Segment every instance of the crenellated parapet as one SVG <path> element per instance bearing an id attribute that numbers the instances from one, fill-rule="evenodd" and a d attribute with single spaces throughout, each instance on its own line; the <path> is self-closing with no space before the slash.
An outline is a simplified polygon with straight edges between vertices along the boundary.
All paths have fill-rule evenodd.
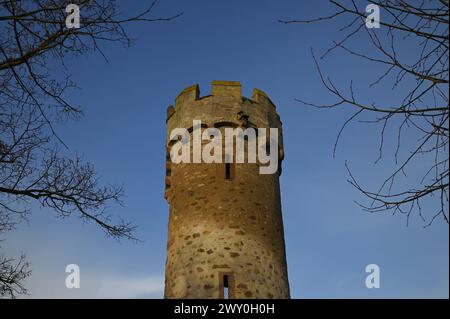
<path id="1" fill-rule="evenodd" d="M 242 113 L 248 118 L 248 123 L 255 127 L 267 128 L 274 127 L 281 129 L 281 123 L 279 115 L 277 114 L 275 105 L 265 92 L 255 88 L 251 98 L 242 96 L 242 88 L 240 82 L 232 81 L 213 81 L 212 86 L 211 95 L 200 97 L 200 87 L 196 84 L 186 88 L 175 98 L 175 106 L 169 106 L 167 110 L 167 115 L 166 119 L 168 132 L 177 127 L 191 127 L 193 119 L 200 120 L 208 127 L 214 127 L 214 124 L 221 122 L 233 123 L 238 126 L 242 126 Z"/>

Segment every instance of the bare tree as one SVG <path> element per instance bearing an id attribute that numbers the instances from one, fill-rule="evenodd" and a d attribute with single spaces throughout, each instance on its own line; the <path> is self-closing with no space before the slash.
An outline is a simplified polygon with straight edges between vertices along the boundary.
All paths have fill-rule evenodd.
<path id="1" fill-rule="evenodd" d="M 371 212 L 391 211 L 404 213 L 409 218 L 413 212 L 417 212 L 427 226 L 432 224 L 438 216 L 448 223 L 449 183 L 449 45 L 449 0 L 391 0 L 367 1 L 347 0 L 342 1 L 328 0 L 333 12 L 329 15 L 305 20 L 279 20 L 283 23 L 318 23 L 325 22 L 342 23 L 341 33 L 342 38 L 333 42 L 320 58 L 324 58 L 337 49 L 341 49 L 352 56 L 380 66 L 381 73 L 368 87 L 373 88 L 381 83 L 392 83 L 392 97 L 399 97 L 398 103 L 385 105 L 359 98 L 354 88 L 354 80 L 350 84 L 348 90 L 342 90 L 324 73 L 313 51 L 313 59 L 323 85 L 336 99 L 332 104 L 311 103 L 299 100 L 302 104 L 326 109 L 351 106 L 355 110 L 345 122 L 338 133 L 333 153 L 334 156 L 340 136 L 346 126 L 355 121 L 380 125 L 379 155 L 376 162 L 382 159 L 385 141 L 391 138 L 396 146 L 392 153 L 395 159 L 396 166 L 386 178 L 379 188 L 371 191 L 362 186 L 346 164 L 349 175 L 349 182 L 368 198 L 368 203 L 357 203 L 365 210 Z M 368 4 L 377 6 L 380 10 L 381 17 L 378 21 L 380 28 L 367 28 L 366 21 L 369 17 L 366 9 Z M 399 186 L 398 180 L 406 177 L 413 164 L 419 160 L 423 171 L 419 178 L 408 179 L 408 187 Z M 436 210 L 424 215 L 421 204 L 425 201 L 432 203 Z M 371 51 L 355 48 L 362 38 L 370 44 Z M 415 144 L 406 146 L 402 144 L 406 136 L 415 136 Z M 389 125 L 393 127 L 392 134 L 387 134 Z"/>
<path id="2" fill-rule="evenodd" d="M 86 0 L 73 1 L 53 0 L 0 0 L 0 234 L 14 229 L 17 224 L 30 215 L 30 204 L 37 202 L 43 207 L 51 207 L 58 217 L 78 216 L 84 221 L 96 223 L 109 237 L 134 239 L 134 227 L 131 223 L 112 217 L 107 210 L 107 204 L 112 203 L 121 204 L 122 187 L 101 185 L 93 166 L 79 157 L 69 158 L 65 155 L 67 147 L 58 135 L 54 124 L 80 118 L 83 114 L 82 109 L 65 98 L 66 91 L 76 86 L 70 79 L 70 72 L 65 63 L 68 59 L 90 52 L 98 52 L 104 56 L 100 46 L 103 42 L 117 42 L 128 46 L 132 42 L 125 29 L 128 23 L 140 22 L 171 21 L 180 15 L 162 18 L 151 17 L 156 1 L 149 2 L 149 6 L 137 14 L 126 17 L 119 13 L 117 2 L 113 0 L 104 1 Z M 0 296 L 14 297 L 26 291 L 21 282 L 29 273 L 29 267 L 22 255 L 17 261 L 0 255 Z M 65 22 L 69 14 L 66 10 L 68 3 L 76 3 L 80 9 L 81 23 L 80 28 L 68 28 Z"/>
<path id="3" fill-rule="evenodd" d="M 3 256 L 0 256 L 0 295 L 5 297 L 14 298 L 20 294 L 26 294 L 27 291 L 23 284 L 23 280 L 30 275 L 31 271 L 29 269 L 29 263 L 25 261 L 25 256 L 21 255 L 17 261 L 13 259 L 7 259 Z"/>

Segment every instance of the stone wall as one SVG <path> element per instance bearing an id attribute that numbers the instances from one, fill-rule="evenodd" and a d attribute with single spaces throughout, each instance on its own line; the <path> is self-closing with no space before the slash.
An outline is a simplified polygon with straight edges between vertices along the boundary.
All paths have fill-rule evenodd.
<path id="1" fill-rule="evenodd" d="M 225 177 L 225 163 L 200 164 L 188 163 L 173 164 L 168 156 L 166 166 L 166 189 L 165 196 L 170 205 L 169 228 L 169 235 L 167 247 L 165 298 L 223 298 L 224 279 L 228 283 L 230 298 L 289 298 L 289 287 L 287 273 L 280 197 L 279 176 L 281 169 L 277 173 L 269 175 L 259 174 L 259 163 L 232 163 L 229 179 Z M 251 99 L 242 97 L 240 82 L 213 81 L 212 95 L 200 97 L 199 87 L 195 85 L 183 90 L 176 99 L 175 107 L 169 107 L 167 114 L 167 134 L 166 143 L 168 155 L 170 148 L 169 134 L 172 129 L 180 127 L 188 128 L 192 127 L 192 120 L 201 120 L 205 127 L 236 125 L 243 125 L 237 114 L 241 111 L 248 115 L 248 125 L 261 128 L 279 127 L 279 148 L 280 166 L 284 155 L 281 131 L 281 123 L 274 105 L 263 91 L 255 89 Z"/>

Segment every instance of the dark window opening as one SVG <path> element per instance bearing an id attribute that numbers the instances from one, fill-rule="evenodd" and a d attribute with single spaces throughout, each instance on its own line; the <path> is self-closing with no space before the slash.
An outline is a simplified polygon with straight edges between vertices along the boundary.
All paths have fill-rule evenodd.
<path id="1" fill-rule="evenodd" d="M 235 297 L 234 286 L 235 286 L 233 273 L 227 273 L 220 273 L 218 274 L 219 284 L 219 298 L 222 299 L 232 299 Z"/>
<path id="2" fill-rule="evenodd" d="M 214 127 L 217 128 L 226 127 L 230 127 L 235 128 L 239 126 L 236 123 L 223 121 L 224 122 L 218 122 L 214 124 Z"/>
<path id="3" fill-rule="evenodd" d="M 203 123 L 202 122 L 198 128 L 203 129 L 209 128 L 208 127 L 208 125 Z M 192 133 L 194 129 L 194 126 L 192 126 L 187 129 L 188 133 Z"/>
<path id="4" fill-rule="evenodd" d="M 225 163 L 225 179 L 230 180 L 231 178 L 231 163 Z"/>
<path id="5" fill-rule="evenodd" d="M 270 143 L 267 143 L 266 146 L 266 155 L 270 154 Z"/>
<path id="6" fill-rule="evenodd" d="M 223 298 L 226 299 L 230 299 L 229 290 L 229 284 L 228 275 L 224 275 L 223 280 Z"/>

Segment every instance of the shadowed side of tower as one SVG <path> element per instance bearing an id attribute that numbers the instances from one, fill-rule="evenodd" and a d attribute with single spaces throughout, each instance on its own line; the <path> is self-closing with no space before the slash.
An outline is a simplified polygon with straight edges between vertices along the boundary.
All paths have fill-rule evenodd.
<path id="1" fill-rule="evenodd" d="M 165 196 L 170 206 L 165 281 L 165 298 L 290 298 L 289 291 L 280 196 L 279 176 L 284 155 L 280 120 L 274 105 L 264 92 L 254 89 L 252 99 L 242 97 L 240 82 L 212 81 L 212 95 L 201 97 L 197 84 L 187 88 L 177 96 L 175 106 L 169 106 L 167 113 L 167 138 L 166 187 Z M 273 174 L 259 174 L 260 163 L 172 163 L 169 156 L 171 147 L 170 132 L 176 128 L 188 128 L 192 136 L 192 120 L 202 120 L 202 130 L 214 127 L 224 131 L 226 127 L 278 128 L 278 155 L 279 163 L 277 172 Z"/>

